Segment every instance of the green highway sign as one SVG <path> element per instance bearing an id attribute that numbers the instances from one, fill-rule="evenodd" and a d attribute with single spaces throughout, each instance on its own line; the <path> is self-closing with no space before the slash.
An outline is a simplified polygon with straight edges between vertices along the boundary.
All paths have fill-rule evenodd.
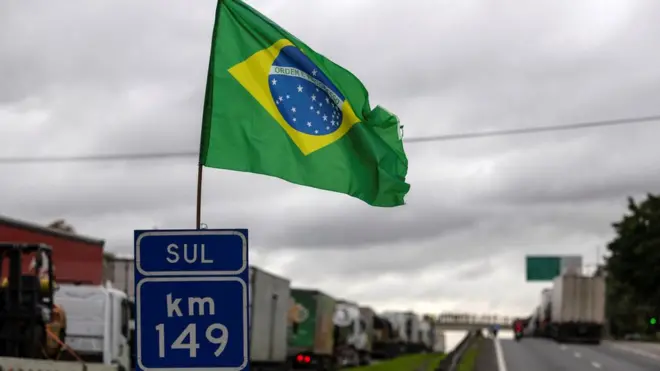
<path id="1" fill-rule="evenodd" d="M 526 281 L 551 281 L 568 269 L 582 271 L 582 256 L 578 255 L 550 256 L 550 255 L 530 255 L 526 257 Z"/>
<path id="2" fill-rule="evenodd" d="M 551 281 L 561 273 L 561 257 L 555 256 L 526 256 L 526 281 Z"/>

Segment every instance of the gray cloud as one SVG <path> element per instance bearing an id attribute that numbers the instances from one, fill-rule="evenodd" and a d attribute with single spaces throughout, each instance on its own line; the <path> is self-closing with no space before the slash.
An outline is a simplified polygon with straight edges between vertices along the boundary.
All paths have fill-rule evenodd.
<path id="1" fill-rule="evenodd" d="M 337 295 L 378 306 L 440 311 L 464 307 L 480 310 L 526 312 L 537 299 L 539 286 L 523 283 L 525 253 L 584 254 L 586 262 L 595 260 L 595 248 L 612 236 L 610 225 L 625 209 L 625 197 L 657 190 L 660 183 L 658 123 L 598 129 L 424 144 L 407 144 L 412 187 L 406 206 L 390 210 L 371 208 L 346 196 L 297 186 L 273 178 L 211 169 L 205 170 L 203 221 L 211 227 L 250 227 L 254 262 L 291 278 L 296 285 L 318 287 Z M 651 38 L 660 32 L 660 5 L 650 1 L 556 1 L 538 5 L 507 1 L 494 6 L 482 1 L 417 0 L 414 6 L 401 7 L 398 2 L 337 0 L 312 4 L 306 0 L 262 1 L 250 2 L 317 50 L 358 75 L 370 91 L 372 104 L 382 104 L 397 113 L 406 127 L 406 137 L 547 125 L 657 114 L 660 82 L 659 53 Z M 90 2 L 75 0 L 53 2 L 32 0 L 0 3 L 0 156 L 171 151 L 194 151 L 198 143 L 214 1 L 151 0 Z M 42 223 L 63 216 L 82 232 L 107 239 L 110 250 L 130 254 L 132 229 L 193 227 L 194 220 L 196 159 L 103 163 L 1 165 L 0 213 Z M 494 293 L 492 285 L 511 288 L 503 293 Z"/>

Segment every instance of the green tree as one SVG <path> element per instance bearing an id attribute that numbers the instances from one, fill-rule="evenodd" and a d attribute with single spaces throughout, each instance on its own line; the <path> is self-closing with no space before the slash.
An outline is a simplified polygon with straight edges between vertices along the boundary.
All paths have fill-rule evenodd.
<path id="1" fill-rule="evenodd" d="M 70 224 L 63 219 L 57 219 L 48 225 L 48 228 L 55 229 L 69 233 L 75 234 L 75 228 Z"/>
<path id="2" fill-rule="evenodd" d="M 611 321 L 613 331 L 622 334 L 628 332 L 639 332 L 648 327 L 648 319 L 657 313 L 660 308 L 660 196 L 649 195 L 640 204 L 630 197 L 628 201 L 628 211 L 619 222 L 612 224 L 617 236 L 606 246 L 611 253 L 607 260 L 605 269 L 608 287 L 607 301 L 608 315 Z"/>

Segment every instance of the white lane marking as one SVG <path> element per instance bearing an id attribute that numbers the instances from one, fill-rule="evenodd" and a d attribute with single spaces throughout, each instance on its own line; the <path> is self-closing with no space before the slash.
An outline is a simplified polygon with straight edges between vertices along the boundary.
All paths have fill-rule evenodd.
<path id="1" fill-rule="evenodd" d="M 625 351 L 638 355 L 656 360 L 660 360 L 660 356 L 655 354 L 649 353 L 641 350 L 626 346 L 624 346 L 616 344 L 610 344 L 610 346 Z"/>
<path id="2" fill-rule="evenodd" d="M 496 359 L 498 367 L 498 371 L 507 371 L 506 363 L 504 359 L 503 353 L 500 342 L 498 338 L 495 338 L 494 341 L 495 351 L 496 355 Z"/>
<path id="3" fill-rule="evenodd" d="M 563 352 L 564 351 L 567 349 L 567 346 L 565 345 L 561 345 L 560 348 Z"/>
<path id="4" fill-rule="evenodd" d="M 592 366 L 596 368 L 599 368 L 600 370 L 601 366 L 598 362 L 591 362 Z"/>
<path id="5" fill-rule="evenodd" d="M 574 355 L 576 358 L 581 358 L 581 354 L 579 352 L 575 352 Z"/>

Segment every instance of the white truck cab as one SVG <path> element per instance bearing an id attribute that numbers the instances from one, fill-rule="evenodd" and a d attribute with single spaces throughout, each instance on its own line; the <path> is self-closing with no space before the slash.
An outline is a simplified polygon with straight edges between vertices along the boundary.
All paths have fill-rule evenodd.
<path id="1" fill-rule="evenodd" d="M 366 331 L 366 324 L 362 319 L 359 308 L 357 304 L 345 301 L 338 301 L 335 306 L 335 312 L 333 320 L 335 326 L 348 329 L 348 334 L 346 341 L 348 349 L 344 349 L 343 366 L 359 366 L 362 361 L 362 354 L 368 351 L 369 340 Z"/>
<path id="2" fill-rule="evenodd" d="M 127 296 L 124 292 L 114 289 L 109 282 L 106 286 L 60 284 L 53 300 L 64 309 L 67 317 L 67 325 L 65 342 L 72 349 L 85 361 L 117 366 L 118 370 L 130 370 L 131 350 L 129 346 L 129 341 L 131 332 L 130 325 L 131 306 Z"/>

